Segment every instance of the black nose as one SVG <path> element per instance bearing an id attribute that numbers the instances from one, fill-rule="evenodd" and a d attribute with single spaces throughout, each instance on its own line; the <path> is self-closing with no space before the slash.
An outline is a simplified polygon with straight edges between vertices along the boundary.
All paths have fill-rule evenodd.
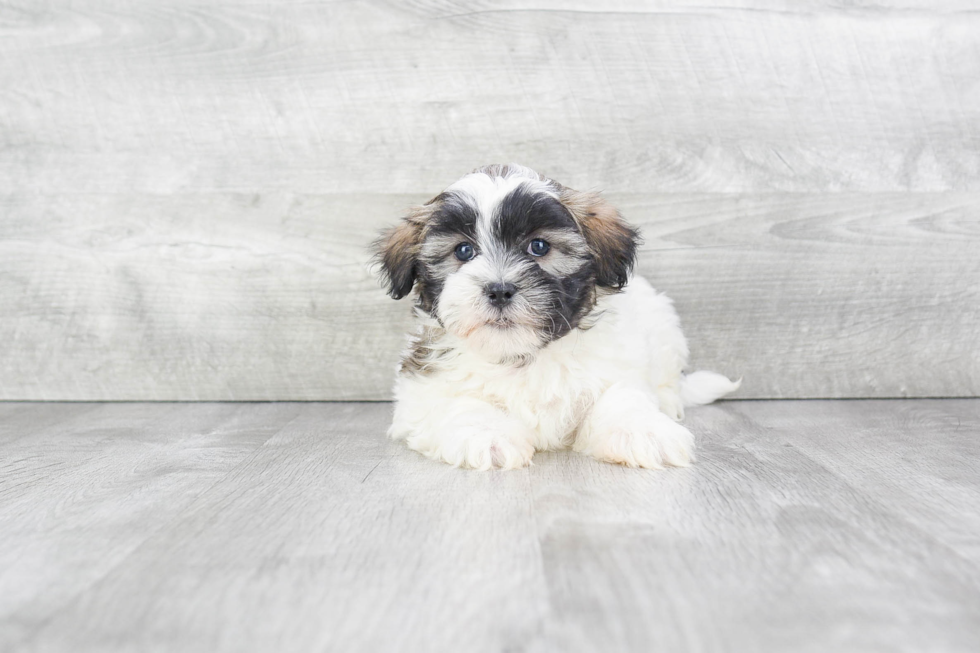
<path id="1" fill-rule="evenodd" d="M 501 307 L 505 306 L 511 302 L 513 296 L 517 294 L 517 288 L 514 284 L 508 283 L 492 283 L 485 286 L 485 292 L 490 301 L 491 305 L 497 307 Z"/>

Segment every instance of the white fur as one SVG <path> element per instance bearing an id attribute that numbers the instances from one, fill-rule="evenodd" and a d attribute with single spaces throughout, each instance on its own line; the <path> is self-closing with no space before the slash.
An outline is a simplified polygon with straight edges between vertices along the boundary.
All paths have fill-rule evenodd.
<path id="1" fill-rule="evenodd" d="M 486 322 L 491 317 L 484 304 L 484 286 L 491 281 L 512 281 L 520 271 L 520 264 L 514 263 L 508 264 L 506 253 L 492 252 L 476 258 L 448 278 L 440 298 L 440 318 L 445 328 L 469 348 L 479 353 L 488 360 L 497 361 L 534 352 L 542 343 L 539 333 L 534 327 L 534 316 L 527 301 L 533 290 L 518 294 L 514 299 L 513 306 L 508 318 L 513 324 L 510 328 L 502 329 Z"/>
<path id="2" fill-rule="evenodd" d="M 389 435 L 425 455 L 453 465 L 479 469 L 523 467 L 531 462 L 534 451 L 571 448 L 605 461 L 646 468 L 686 465 L 693 457 L 694 437 L 676 421 L 683 416 L 683 406 L 707 403 L 739 386 L 716 373 L 697 372 L 685 378 L 682 372 L 687 363 L 688 347 L 670 299 L 656 292 L 642 277 L 634 277 L 622 292 L 601 296 L 587 328 L 577 328 L 542 348 L 521 363 L 501 363 L 492 344 L 499 335 L 514 339 L 505 348 L 532 346 L 533 332 L 515 331 L 512 335 L 486 333 L 482 340 L 465 335 L 465 329 L 451 328 L 467 316 L 442 316 L 448 328 L 431 347 L 446 353 L 433 359 L 425 374 L 402 372 L 395 385 L 395 413 Z M 444 293 L 467 292 L 464 286 L 454 290 L 448 283 Z"/>

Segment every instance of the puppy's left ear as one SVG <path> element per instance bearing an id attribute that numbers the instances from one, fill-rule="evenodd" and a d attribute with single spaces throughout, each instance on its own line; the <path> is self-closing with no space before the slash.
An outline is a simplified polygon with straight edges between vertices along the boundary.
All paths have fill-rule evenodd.
<path id="1" fill-rule="evenodd" d="M 626 285 L 636 260 L 636 251 L 639 241 L 639 232 L 625 222 L 617 210 L 596 193 L 587 193 L 563 188 L 559 194 L 560 201 L 569 211 L 579 226 L 592 252 L 596 266 L 596 285 L 620 289 Z"/>
<path id="2" fill-rule="evenodd" d="M 400 299 L 411 292 L 417 276 L 417 267 L 424 219 L 420 211 L 414 211 L 395 226 L 384 231 L 379 239 L 374 243 L 375 257 L 380 266 L 381 276 L 388 287 L 388 294 L 395 299 Z"/>

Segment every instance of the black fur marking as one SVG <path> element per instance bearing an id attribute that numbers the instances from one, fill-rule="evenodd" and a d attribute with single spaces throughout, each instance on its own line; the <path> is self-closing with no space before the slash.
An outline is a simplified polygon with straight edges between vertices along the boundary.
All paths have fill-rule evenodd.
<path id="1" fill-rule="evenodd" d="M 460 240 L 476 244 L 478 214 L 475 208 L 455 193 L 445 192 L 436 197 L 432 203 L 438 202 L 438 207 L 434 209 L 428 220 L 425 237 L 451 235 L 458 236 Z M 435 309 L 445 282 L 444 278 L 433 273 L 429 266 L 421 262 L 416 269 L 418 281 L 419 295 L 418 306 L 431 315 Z M 446 258 L 454 255 L 451 249 L 445 253 Z"/>
<path id="2" fill-rule="evenodd" d="M 590 312 L 595 303 L 595 271 L 591 265 L 585 265 L 577 272 L 571 275 L 556 279 L 557 283 L 556 304 L 554 308 L 561 319 L 555 320 L 549 335 L 552 341 L 566 335 L 572 328 L 577 327 L 582 318 Z"/>
<path id="3" fill-rule="evenodd" d="M 478 215 L 477 210 L 462 198 L 453 193 L 443 193 L 435 199 L 440 200 L 440 206 L 434 210 L 428 222 L 427 235 L 457 234 L 470 242 L 475 243 Z"/>
<path id="4" fill-rule="evenodd" d="M 528 239 L 538 230 L 565 230 L 580 234 L 580 230 L 567 208 L 554 198 L 521 185 L 502 200 L 492 223 L 492 235 L 510 249 L 529 256 L 525 251 Z M 594 306 L 596 270 L 594 260 L 590 260 L 573 273 L 565 276 L 554 275 L 537 265 L 525 275 L 521 285 L 544 289 L 551 298 L 550 306 L 538 307 L 549 320 L 544 328 L 549 340 L 559 339 L 577 326 L 580 321 Z"/>
<path id="5" fill-rule="evenodd" d="M 419 293 L 418 306 L 428 313 L 433 313 L 444 285 L 446 279 L 432 275 L 428 267 L 420 264 L 419 269 L 418 281 Z"/>
<path id="6" fill-rule="evenodd" d="M 623 222 L 614 230 L 609 231 L 601 245 L 597 270 L 597 285 L 621 290 L 628 281 L 630 273 L 635 265 L 637 248 L 640 238 L 639 231 Z"/>
<path id="7" fill-rule="evenodd" d="M 525 241 L 538 229 L 565 229 L 578 232 L 575 221 L 565 207 L 556 199 L 548 195 L 527 188 L 522 184 L 510 193 L 502 200 L 492 221 L 492 235 L 508 247 L 522 248 L 526 245 Z"/>

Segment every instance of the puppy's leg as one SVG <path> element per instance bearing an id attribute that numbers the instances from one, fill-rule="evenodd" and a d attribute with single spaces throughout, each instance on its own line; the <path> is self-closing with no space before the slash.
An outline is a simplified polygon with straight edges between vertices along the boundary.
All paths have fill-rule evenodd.
<path id="1" fill-rule="evenodd" d="M 404 439 L 409 447 L 433 459 L 442 461 L 454 466 L 485 470 L 493 468 L 512 469 L 528 466 L 535 450 L 532 444 L 534 434 L 526 425 L 486 402 L 468 397 L 427 396 L 420 401 L 399 400 L 396 406 L 394 420 L 387 434 L 394 439 Z"/>
<path id="2" fill-rule="evenodd" d="M 639 388 L 618 382 L 606 390 L 599 398 L 577 432 L 573 449 L 601 460 L 633 467 L 661 468 L 665 465 L 686 467 L 693 458 L 693 435 L 684 427 L 674 421 L 660 410 L 656 396 Z"/>

